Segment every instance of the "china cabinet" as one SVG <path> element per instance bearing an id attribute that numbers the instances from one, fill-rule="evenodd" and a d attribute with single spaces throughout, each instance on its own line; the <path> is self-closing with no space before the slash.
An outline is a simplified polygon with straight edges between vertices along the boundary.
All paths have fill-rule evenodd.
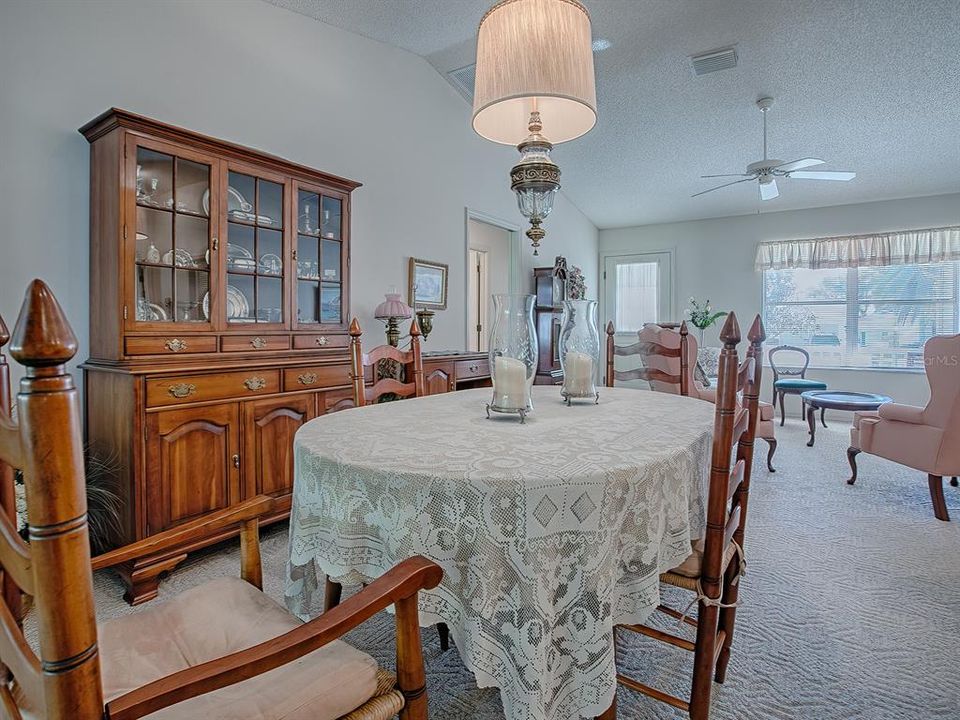
<path id="1" fill-rule="evenodd" d="M 351 407 L 348 347 L 351 194 L 360 184 L 275 157 L 113 108 L 80 129 L 91 145 L 90 359 L 84 364 L 87 441 L 118 458 L 123 530 L 116 544 L 135 541 L 262 493 L 288 499 L 292 483 L 292 439 L 299 426 L 316 415 Z M 180 549 L 124 567 L 128 601 L 141 602 L 156 595 L 157 576 L 183 560 L 188 552 L 230 536 L 231 530 L 193 536 Z M 286 517 L 284 509 L 264 522 Z"/>

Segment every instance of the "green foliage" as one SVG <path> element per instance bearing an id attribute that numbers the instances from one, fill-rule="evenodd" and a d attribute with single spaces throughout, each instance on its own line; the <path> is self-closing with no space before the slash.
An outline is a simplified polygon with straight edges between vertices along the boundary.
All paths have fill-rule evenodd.
<path id="1" fill-rule="evenodd" d="M 691 307 L 684 311 L 693 325 L 702 331 L 710 327 L 714 324 L 721 318 L 727 315 L 727 312 L 722 311 L 718 312 L 713 312 L 709 299 L 702 303 L 692 297 L 689 299 Z"/>

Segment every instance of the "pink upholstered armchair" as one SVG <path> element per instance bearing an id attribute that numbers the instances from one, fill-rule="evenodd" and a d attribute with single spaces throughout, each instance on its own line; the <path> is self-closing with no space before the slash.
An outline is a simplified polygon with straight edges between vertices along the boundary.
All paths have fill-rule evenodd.
<path id="1" fill-rule="evenodd" d="M 698 353 L 698 344 L 693 334 L 687 334 L 688 380 L 689 395 L 715 404 L 716 389 L 705 387 L 695 379 L 695 371 Z M 777 446 L 774 429 L 774 409 L 772 405 L 761 401 L 759 405 L 761 411 L 755 435 L 768 443 L 767 465 L 770 472 L 776 472 L 771 462 Z M 681 336 L 677 331 L 651 323 L 644 326 L 638 333 L 640 341 L 654 343 L 670 349 L 680 348 Z M 655 355 L 644 355 L 643 364 L 650 369 L 658 369 L 673 375 L 680 375 L 680 359 Z M 657 381 L 649 381 L 652 390 L 677 394 L 681 391 L 678 385 Z"/>
<path id="2" fill-rule="evenodd" d="M 943 489 L 943 476 L 952 477 L 952 485 L 956 486 L 960 468 L 960 335 L 930 337 L 924 347 L 924 361 L 931 398 L 925 408 L 895 403 L 884 404 L 876 412 L 859 412 L 855 414 L 848 457 L 853 472 L 848 482 L 851 486 L 857 479 L 856 454 L 865 452 L 894 461 L 928 474 L 928 480 L 935 518 L 945 521 L 949 520 Z"/>

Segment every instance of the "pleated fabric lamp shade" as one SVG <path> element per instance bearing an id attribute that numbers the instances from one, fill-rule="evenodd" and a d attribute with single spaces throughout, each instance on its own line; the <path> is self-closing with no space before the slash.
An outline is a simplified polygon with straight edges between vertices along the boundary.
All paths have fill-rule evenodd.
<path id="1" fill-rule="evenodd" d="M 504 0 L 491 8 L 481 21 L 478 33 L 473 115 L 473 128 L 482 137 L 498 143 L 517 145 L 527 137 L 531 111 L 539 111 L 544 134 L 554 144 L 571 140 L 588 132 L 596 122 L 596 95 L 590 20 L 586 10 L 577 0 Z"/>

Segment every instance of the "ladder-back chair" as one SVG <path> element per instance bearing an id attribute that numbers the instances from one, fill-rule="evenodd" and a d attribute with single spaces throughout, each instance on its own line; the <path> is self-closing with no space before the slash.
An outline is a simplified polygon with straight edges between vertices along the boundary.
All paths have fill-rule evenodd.
<path id="1" fill-rule="evenodd" d="M 653 378 L 649 382 L 651 390 L 686 395 L 713 403 L 717 393 L 715 387 L 706 387 L 697 380 L 693 370 L 697 367 L 698 347 L 696 337 L 687 333 L 686 322 L 679 324 L 674 323 L 646 324 L 638 333 L 640 342 L 623 350 L 625 355 L 635 348 L 644 367 L 660 370 L 669 375 L 672 382 L 665 382 L 662 377 Z M 759 400 L 759 418 L 756 434 L 768 444 L 766 463 L 768 471 L 775 472 L 772 461 L 777 448 L 774 417 L 774 406 Z M 608 337 L 608 371 L 612 354 L 609 350 L 613 338 L 612 325 L 607 327 Z M 687 379 L 686 393 L 681 383 L 677 381 L 684 373 Z M 676 349 L 680 349 L 680 358 L 676 354 Z M 688 361 L 682 362 L 685 354 Z"/>
<path id="2" fill-rule="evenodd" d="M 685 321 L 680 325 L 679 332 L 680 340 L 679 347 L 671 347 L 643 338 L 630 345 L 616 345 L 614 339 L 616 331 L 613 322 L 609 321 L 606 328 L 606 363 L 605 384 L 610 388 L 618 381 L 642 380 L 649 382 L 652 389 L 657 389 L 658 384 L 677 386 L 681 395 L 687 396 L 691 394 L 691 366 L 688 342 L 688 332 Z M 662 367 L 649 366 L 644 363 L 642 367 L 620 370 L 615 369 L 615 358 L 636 356 L 643 360 L 650 358 L 662 359 L 661 363 L 651 363 Z M 668 372 L 666 366 L 672 360 L 679 360 L 679 372 Z"/>
<path id="3" fill-rule="evenodd" d="M 369 353 L 363 353 L 361 346 L 362 331 L 358 321 L 355 317 L 351 323 L 349 329 L 352 364 L 351 381 L 353 385 L 355 406 L 359 407 L 376 402 L 384 395 L 392 395 L 402 398 L 414 396 L 421 398 L 425 393 L 420 342 L 421 332 L 415 317 L 412 321 L 410 328 L 411 349 L 407 352 L 390 345 L 378 346 Z M 391 361 L 405 368 L 406 383 L 392 377 L 379 377 L 382 365 L 389 364 L 385 361 Z M 367 387 L 365 379 L 368 368 L 373 384 Z"/>
<path id="4" fill-rule="evenodd" d="M 748 335 L 750 343 L 744 362 L 739 364 L 737 349 L 741 337 L 736 317 L 731 311 L 719 336 L 724 345 L 720 356 L 705 537 L 694 545 L 693 552 L 682 565 L 661 575 L 661 582 L 696 593 L 698 605 L 696 621 L 674 608 L 660 605 L 658 611 L 696 628 L 695 642 L 642 624 L 620 627 L 695 653 L 691 695 L 689 701 L 675 697 L 624 675 L 618 675 L 618 681 L 625 686 L 687 712 L 693 720 L 708 720 L 713 680 L 723 683 L 729 660 L 739 596 L 739 581 L 743 567 L 743 545 L 753 454 L 753 446 L 759 414 L 758 401 L 762 367 L 761 357 L 764 332 L 761 318 L 757 316 Z M 735 461 L 730 469 L 734 443 L 737 448 Z"/>
<path id="5" fill-rule="evenodd" d="M 130 720 L 147 716 L 153 720 L 211 720 L 225 717 L 254 720 L 356 718 L 426 718 L 425 681 L 418 623 L 417 592 L 438 585 L 442 569 L 420 556 L 408 559 L 329 613 L 303 624 L 260 591 L 261 575 L 257 517 L 276 510 L 274 498 L 259 496 L 231 508 L 91 559 L 86 514 L 85 481 L 78 394 L 66 365 L 76 353 L 77 341 L 51 291 L 37 279 L 30 286 L 12 337 L 11 354 L 26 370 L 17 399 L 17 423 L 12 419 L 6 401 L 0 409 L 0 459 L 3 481 L 12 480 L 9 468 L 21 468 L 25 481 L 29 542 L 21 539 L 5 505 L 0 517 L 0 561 L 4 577 L 4 602 L 0 603 L 0 716 L 16 720 Z M 150 555 L 176 544 L 195 530 L 198 522 L 209 528 L 241 526 L 241 579 L 220 578 L 188 591 L 169 601 L 96 626 L 92 570 Z M 392 604 L 397 608 L 397 679 L 377 669 L 375 660 L 335 639 Z M 18 602 L 8 602 L 7 580 L 32 597 L 40 651 L 37 658 L 23 635 Z M 5 486 L 0 497 L 8 498 L 12 489 Z"/>

